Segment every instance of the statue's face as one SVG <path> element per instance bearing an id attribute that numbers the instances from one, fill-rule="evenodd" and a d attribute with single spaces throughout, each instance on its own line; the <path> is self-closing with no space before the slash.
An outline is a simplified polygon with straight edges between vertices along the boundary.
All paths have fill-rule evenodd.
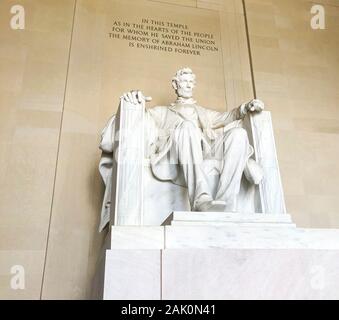
<path id="1" fill-rule="evenodd" d="M 195 86 L 195 80 L 192 74 L 184 74 L 180 76 L 179 81 L 176 81 L 176 92 L 178 97 L 187 98 L 185 99 L 190 98 L 193 96 L 193 89 Z"/>

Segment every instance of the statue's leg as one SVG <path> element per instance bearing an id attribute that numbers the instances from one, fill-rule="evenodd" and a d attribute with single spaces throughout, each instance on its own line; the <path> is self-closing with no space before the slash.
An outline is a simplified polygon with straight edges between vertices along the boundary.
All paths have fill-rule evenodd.
<path id="1" fill-rule="evenodd" d="M 223 154 L 221 173 L 217 191 L 216 200 L 222 201 L 226 201 L 225 211 L 233 212 L 236 211 L 236 198 L 240 190 L 240 185 L 243 172 L 248 159 L 249 142 L 247 132 L 242 128 L 233 128 L 226 132 L 224 136 L 223 149 L 224 147 Z"/>
<path id="2" fill-rule="evenodd" d="M 197 210 L 200 204 L 212 200 L 212 198 L 206 175 L 203 170 L 203 156 L 201 143 L 202 135 L 200 129 L 195 126 L 195 124 L 189 121 L 184 121 L 175 129 L 174 136 L 173 147 L 180 166 L 183 172 L 184 178 L 188 188 L 189 199 L 192 210 Z"/>

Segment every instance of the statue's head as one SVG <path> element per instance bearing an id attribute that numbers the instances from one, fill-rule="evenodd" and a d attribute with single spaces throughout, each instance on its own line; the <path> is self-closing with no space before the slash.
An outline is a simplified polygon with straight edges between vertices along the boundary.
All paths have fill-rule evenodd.
<path id="1" fill-rule="evenodd" d="M 195 78 L 197 77 L 195 75 L 190 68 L 185 68 L 178 70 L 175 75 L 172 79 L 172 85 L 178 97 L 187 98 L 192 98 L 193 94 L 193 89 L 195 86 L 196 82 Z"/>

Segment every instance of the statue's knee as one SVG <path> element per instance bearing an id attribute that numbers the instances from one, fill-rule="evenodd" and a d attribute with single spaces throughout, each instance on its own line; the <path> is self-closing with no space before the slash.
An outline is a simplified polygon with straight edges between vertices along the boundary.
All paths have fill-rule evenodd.
<path id="1" fill-rule="evenodd" d="M 238 127 L 240 128 L 234 128 L 230 130 L 229 134 L 232 139 L 237 141 L 238 142 L 247 142 L 248 140 L 248 135 L 246 130 L 242 128 Z"/>

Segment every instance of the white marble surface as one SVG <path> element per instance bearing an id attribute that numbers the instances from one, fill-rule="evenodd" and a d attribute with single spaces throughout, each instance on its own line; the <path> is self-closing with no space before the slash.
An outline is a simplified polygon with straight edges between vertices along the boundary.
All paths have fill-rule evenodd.
<path id="1" fill-rule="evenodd" d="M 162 257 L 162 299 L 173 299 L 177 300 L 188 299 L 320 299 L 339 299 L 339 250 L 319 250 L 249 249 L 236 250 L 228 249 L 192 249 L 188 250 L 176 249 L 164 250 Z"/>
<path id="2" fill-rule="evenodd" d="M 250 213 L 221 212 L 196 212 L 178 211 L 174 211 L 172 215 L 172 221 L 171 225 L 178 225 L 183 222 L 192 223 L 201 222 L 212 223 L 227 223 L 262 224 L 267 223 L 276 224 L 280 226 L 287 224 L 295 226 L 292 222 L 291 216 L 288 214 L 272 214 Z"/>
<path id="3" fill-rule="evenodd" d="M 131 249 L 127 250 L 108 250 L 106 253 L 104 292 L 103 299 L 108 300 L 149 300 L 160 299 L 161 289 L 161 255 L 160 250 L 136 250 Z"/>
<path id="4" fill-rule="evenodd" d="M 289 227 L 265 226 L 266 227 L 258 226 L 203 226 L 205 225 L 197 226 L 165 226 L 165 248 L 191 248 L 213 248 L 258 249 L 328 249 L 339 250 L 339 229 L 306 229 Z"/>
<path id="5" fill-rule="evenodd" d="M 150 226 L 113 226 L 111 230 L 111 249 L 175 249 L 214 248 L 247 249 L 302 249 L 339 250 L 339 229 L 310 229 L 296 228 L 293 224 L 289 223 L 289 219 L 288 215 L 280 215 L 285 217 L 285 221 L 269 222 L 273 215 L 268 217 L 266 221 L 248 222 L 244 221 L 238 223 L 230 224 L 230 222 L 215 222 L 215 225 L 208 225 L 212 222 L 207 220 L 208 213 L 196 213 L 199 219 L 206 219 L 198 224 L 199 221 L 181 221 L 182 225 L 171 225 L 154 227 Z M 222 215 L 225 220 L 230 215 L 226 213 L 211 213 L 215 215 Z M 186 218 L 184 213 L 177 213 L 177 215 L 182 215 Z M 214 216 L 210 219 L 216 219 Z"/>
<path id="6" fill-rule="evenodd" d="M 252 222 L 229 222 L 223 221 L 225 222 L 213 221 L 173 221 L 170 226 L 209 226 L 222 227 L 220 226 L 227 227 L 258 227 L 259 223 L 261 227 L 274 227 L 295 228 L 295 224 L 289 223 L 284 223 L 281 225 L 276 224 L 278 223 L 272 222 L 266 222 L 262 223 Z"/>
<path id="7" fill-rule="evenodd" d="M 112 210 L 111 215 L 115 225 L 143 225 L 144 175 L 143 165 L 144 157 L 144 130 L 145 104 L 143 103 L 136 105 L 121 99 L 117 119 L 118 125 L 114 136 L 119 137 L 115 142 L 114 146 L 118 151 L 115 155 L 115 161 L 113 161 L 113 171 L 116 175 L 113 175 L 112 202 Z"/>
<path id="8" fill-rule="evenodd" d="M 136 226 L 112 226 L 111 231 L 111 249 L 164 249 L 164 228 L 160 226 L 146 226 L 142 227 Z"/>
<path id="9" fill-rule="evenodd" d="M 214 226 L 205 224 L 210 220 L 226 221 L 234 218 L 228 213 L 193 213 L 189 219 L 205 220 L 202 226 L 195 225 L 179 226 L 174 225 L 154 227 L 148 226 L 113 226 L 109 237 L 111 249 L 106 251 L 104 270 L 104 299 L 257 299 L 339 299 L 339 229 L 306 229 L 283 226 L 289 224 L 289 215 L 276 215 L 286 222 L 276 222 L 274 227 L 263 226 L 264 222 L 255 222 L 249 227 L 242 222 L 236 226 Z M 93 294 L 100 298 L 100 283 L 103 271 L 98 270 L 97 282 Z M 187 214 L 180 212 L 175 214 L 177 219 L 187 219 Z M 263 215 L 267 221 L 276 219 L 270 215 Z M 258 221 L 258 217 L 247 217 L 250 219 Z M 193 221 L 186 220 L 187 224 Z"/>
<path id="10" fill-rule="evenodd" d="M 171 216 L 172 219 L 171 226 L 195 226 L 238 227 L 286 227 L 294 228 L 297 226 L 292 222 L 290 214 L 273 214 L 251 213 L 243 213 L 211 212 L 180 212 L 176 211 Z"/>
<path id="11" fill-rule="evenodd" d="M 144 225 L 160 226 L 167 218 L 173 210 L 181 210 L 190 211 L 190 205 L 188 199 L 187 188 L 177 185 L 176 185 L 169 181 L 160 181 L 154 178 L 150 167 L 144 166 L 145 181 L 144 188 L 144 220 L 143 218 Z"/>
<path id="12" fill-rule="evenodd" d="M 263 169 L 264 173 L 264 177 L 259 186 L 259 192 L 261 208 L 260 212 L 267 213 L 286 213 L 286 209 L 283 191 L 280 174 L 278 162 L 270 112 L 264 111 L 259 114 L 252 114 L 245 119 L 244 123 L 250 133 L 250 140 L 255 150 L 254 157 Z"/>

